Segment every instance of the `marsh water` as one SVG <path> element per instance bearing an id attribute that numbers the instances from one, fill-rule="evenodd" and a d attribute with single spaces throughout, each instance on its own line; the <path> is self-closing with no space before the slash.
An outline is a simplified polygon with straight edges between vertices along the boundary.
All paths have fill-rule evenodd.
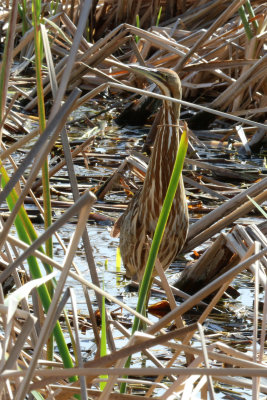
<path id="1" fill-rule="evenodd" d="M 102 184 L 103 180 L 111 176 L 115 169 L 129 153 L 133 149 L 141 151 L 145 136 L 148 132 L 149 127 L 130 127 L 120 128 L 113 123 L 113 110 L 109 110 L 102 119 L 92 119 L 99 127 L 99 131 L 89 151 L 75 160 L 75 171 L 81 192 L 88 187 L 93 190 Z M 87 229 L 93 251 L 96 268 L 101 285 L 109 293 L 135 308 L 137 300 L 137 292 L 131 290 L 130 282 L 124 276 L 124 265 L 118 265 L 117 254 L 119 239 L 110 237 L 110 231 L 113 221 L 119 216 L 128 200 L 125 191 L 118 188 L 105 196 L 105 200 L 97 203 L 100 207 L 93 210 L 96 214 L 105 216 L 104 220 L 98 219 L 88 219 Z M 207 343 L 220 340 L 243 351 L 250 351 L 252 342 L 253 328 L 253 312 L 254 290 L 251 273 L 245 272 L 235 279 L 233 285 L 239 292 L 239 298 L 225 298 L 218 306 L 217 311 L 210 315 L 204 324 Z M 90 321 L 82 287 L 75 281 L 69 278 L 65 286 L 74 287 L 79 315 L 84 326 L 81 336 L 81 342 L 84 359 L 90 359 L 96 350 L 93 333 L 90 327 Z M 84 128 L 84 122 L 88 116 L 88 108 L 83 112 L 73 115 L 73 121 L 68 128 L 68 134 L 72 145 L 80 143 L 91 135 L 91 128 Z M 72 197 L 66 166 L 51 180 L 56 199 L 70 201 Z M 242 390 L 233 393 L 230 387 L 223 385 L 218 388 L 218 398 L 251 399 L 251 391 Z M 91 279 L 82 241 L 81 241 L 74 261 L 84 277 L 90 281 Z M 186 257 L 174 263 L 166 273 L 168 280 L 172 283 L 179 272 L 195 257 L 191 251 Z M 75 219 L 70 223 L 64 225 L 58 233 L 67 247 L 75 227 Z M 214 158 L 220 156 L 222 150 L 215 147 L 207 149 L 201 147 L 195 149 L 207 158 Z M 123 322 L 128 321 L 130 327 L 132 316 L 121 310 L 114 304 L 107 302 L 107 309 L 111 312 L 118 312 Z M 264 163 L 261 158 L 256 157 L 251 160 L 243 161 L 240 167 L 248 168 L 255 170 Z M 64 257 L 64 252 L 60 245 L 54 241 L 54 258 L 61 263 Z M 165 348 L 160 347 L 152 349 L 158 357 L 167 361 L 171 356 Z M 126 340 L 120 332 L 114 332 L 118 348 L 126 344 Z M 159 301 L 165 296 L 159 292 L 151 292 L 150 305 Z M 186 316 L 188 322 L 195 322 L 199 314 L 195 311 Z M 198 210 L 197 213 L 190 212 L 190 222 L 192 223 L 202 216 Z M 200 198 L 211 206 L 218 204 L 202 194 Z M 93 290 L 89 292 L 95 311 L 98 309 Z M 57 218 L 65 209 L 55 208 L 53 217 Z M 138 353 L 134 359 L 135 365 L 142 364 L 142 358 Z M 228 159 L 235 156 L 233 151 L 225 149 L 225 153 Z M 202 252 L 212 242 L 208 241 L 205 245 L 201 246 L 195 250 Z M 35 227 L 40 234 L 43 230 L 43 225 L 36 223 Z M 61 145 L 59 140 L 56 146 L 60 153 Z M 55 155 L 54 163 L 58 162 L 59 156 Z M 89 115 L 93 115 L 96 110 L 89 110 Z M 260 217 L 255 217 L 253 222 L 260 220 Z M 101 210 L 101 205 L 106 206 L 106 210 Z M 182 357 L 180 361 L 182 365 L 185 361 Z M 160 396 L 160 388 L 155 392 Z M 245 224 L 249 222 L 249 218 L 244 220 Z M 195 339 L 193 345 L 199 344 Z M 149 317 L 156 320 L 154 316 Z M 224 397 L 228 395 L 234 397 Z"/>

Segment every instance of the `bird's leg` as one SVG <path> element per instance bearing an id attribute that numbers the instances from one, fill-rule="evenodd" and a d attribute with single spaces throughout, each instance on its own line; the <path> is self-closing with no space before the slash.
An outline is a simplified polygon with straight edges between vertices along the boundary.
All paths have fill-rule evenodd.
<path id="1" fill-rule="evenodd" d="M 172 310 L 176 307 L 176 303 L 172 290 L 171 290 L 164 271 L 160 262 L 158 258 L 157 259 L 155 263 L 155 268 L 158 275 L 161 281 L 162 289 L 164 289 L 168 300 L 170 305 L 171 310 Z M 183 321 L 181 316 L 178 316 L 175 320 L 176 326 L 177 328 L 181 328 L 184 327 Z"/>

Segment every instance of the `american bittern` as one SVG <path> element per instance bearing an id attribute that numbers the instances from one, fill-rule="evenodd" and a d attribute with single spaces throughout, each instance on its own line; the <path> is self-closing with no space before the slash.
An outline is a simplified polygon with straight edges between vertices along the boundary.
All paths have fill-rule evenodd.
<path id="1" fill-rule="evenodd" d="M 154 147 L 150 159 L 142 189 L 135 195 L 124 214 L 118 220 L 114 230 L 120 230 L 120 244 L 121 254 L 126 271 L 126 276 L 140 281 L 143 275 L 149 252 L 149 238 L 152 240 L 170 180 L 179 144 L 179 125 L 180 105 L 170 101 L 164 101 L 161 120 L 158 128 Z M 168 268 L 176 255 L 182 248 L 186 239 L 188 228 L 188 213 L 183 180 L 181 176 L 159 250 L 158 257 L 164 270 Z M 133 65 L 132 69 L 157 84 L 164 95 L 181 99 L 181 85 L 179 77 L 174 71 L 164 68 L 152 69 Z"/>

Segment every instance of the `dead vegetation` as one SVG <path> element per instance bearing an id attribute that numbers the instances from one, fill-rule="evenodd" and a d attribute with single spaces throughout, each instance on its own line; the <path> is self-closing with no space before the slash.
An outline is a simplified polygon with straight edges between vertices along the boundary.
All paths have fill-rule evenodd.
<path id="1" fill-rule="evenodd" d="M 31 26 L 31 2 L 25 2 L 25 14 L 17 14 L 18 1 L 2 3 L 0 11 L 2 47 L 8 42 L 1 64 L 1 126 L 2 132 L 1 173 L 5 183 L 0 194 L 1 206 L 5 207 L 8 196 L 13 195 L 13 210 L 1 216 L 1 334 L 1 399 L 39 398 L 66 399 L 78 395 L 82 398 L 118 399 L 160 397 L 164 399 L 216 398 L 215 387 L 226 384 L 230 391 L 245 388 L 253 400 L 267 394 L 265 357 L 267 313 L 267 261 L 266 220 L 247 196 L 264 209 L 267 199 L 267 181 L 265 164 L 267 92 L 266 77 L 267 4 L 261 1 L 251 1 L 255 15 L 247 16 L 252 36 L 250 40 L 237 11 L 245 1 L 101 1 L 62 1 L 54 11 L 49 1 L 42 3 L 41 31 L 45 55 L 42 68 L 42 82 L 47 124 L 43 131 L 38 124 L 38 101 L 35 72 L 34 30 Z M 104 212 L 125 210 L 125 205 L 98 202 L 92 191 L 99 200 L 124 188 L 128 194 L 135 191 L 145 176 L 147 158 L 141 152 L 133 151 L 127 157 L 94 153 L 92 147 L 98 136 L 108 134 L 109 127 L 99 129 L 96 116 L 134 100 L 136 120 L 142 111 L 143 95 L 161 100 L 154 87 L 136 78 L 131 72 L 132 63 L 172 68 L 178 72 L 183 85 L 182 116 L 190 126 L 190 144 L 184 170 L 184 178 L 192 220 L 184 253 L 191 260 L 173 287 L 161 273 L 160 265 L 155 264 L 160 278 L 154 282 L 165 292 L 171 311 L 157 320 L 138 315 L 133 308 L 101 288 L 90 242 L 90 229 L 84 230 L 93 203 L 95 209 L 92 218 L 111 219 Z M 254 308 L 249 318 L 253 326 L 249 352 L 226 344 L 223 331 L 216 342 L 204 333 L 204 325 L 235 278 L 247 269 L 253 282 Z M 51 181 L 52 207 L 66 210 L 41 234 L 25 243 L 12 229 L 22 204 L 34 203 L 43 216 L 43 188 L 38 175 L 50 153 L 49 176 L 51 180 L 65 165 L 69 180 L 65 187 L 73 201 L 62 200 L 59 187 Z M 48 359 L 47 341 L 68 300 L 72 309 L 73 341 L 76 357 L 71 367 L 64 368 L 60 354 Z M 69 275 L 82 286 L 90 320 L 89 325 L 98 350 L 85 361 L 81 357 L 79 323 L 74 292 L 64 285 Z M 35 289 L 54 276 L 36 279 L 29 271 L 26 260 L 31 256 L 60 272 L 49 309 L 44 311 Z M 100 357 L 99 329 L 93 307 L 92 290 L 101 309 L 103 296 L 122 310 L 121 318 L 107 311 L 107 338 L 110 354 Z M 77 123 L 91 127 L 89 137 L 83 137 L 76 147 L 68 141 L 67 129 L 73 124 L 73 114 L 93 104 L 97 107 L 97 114 Z M 92 164 L 113 166 L 109 176 L 97 176 L 98 184 L 81 183 L 74 170 L 74 163 L 89 169 Z M 65 256 L 60 263 L 39 249 L 51 236 L 64 248 Z M 73 260 L 81 237 L 91 279 L 84 278 Z M 78 216 L 74 234 L 66 249 L 57 231 L 74 217 Z M 147 329 L 131 336 L 130 328 L 123 321 L 123 313 L 144 319 Z M 124 367 L 127 357 L 141 352 L 148 365 Z M 151 348 L 161 349 L 169 355 L 168 360 L 161 360 Z M 117 344 L 114 331 L 119 332 L 125 340 L 123 349 Z M 198 308 L 195 321 L 186 322 L 189 311 Z M 127 394 L 119 393 L 119 384 L 127 382 Z M 148 136 L 147 147 L 153 142 L 153 124 Z M 99 381 L 107 380 L 106 386 L 99 391 Z M 15 285 L 16 291 L 11 295 L 9 285 Z M 192 261 L 193 249 L 198 260 Z M 139 27 L 135 26 L 139 14 Z M 22 25 L 26 20 L 27 30 Z M 10 179 L 5 178 L 6 170 Z"/>

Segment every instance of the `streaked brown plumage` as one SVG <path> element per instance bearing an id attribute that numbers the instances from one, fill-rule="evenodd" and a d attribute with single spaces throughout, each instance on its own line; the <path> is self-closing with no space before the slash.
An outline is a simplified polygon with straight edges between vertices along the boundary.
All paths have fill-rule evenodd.
<path id="1" fill-rule="evenodd" d="M 180 105 L 170 101 L 164 101 L 161 122 L 158 129 L 154 146 L 150 159 L 143 187 L 133 198 L 124 214 L 120 217 L 118 223 L 120 231 L 120 244 L 121 254 L 126 271 L 126 276 L 140 281 L 143 275 L 149 251 L 148 238 L 152 239 L 167 190 L 175 161 L 179 142 L 179 123 Z M 158 257 L 164 269 L 168 268 L 176 255 L 182 248 L 186 239 L 188 228 L 188 214 L 183 180 L 181 177 L 159 250 Z M 174 71 L 164 68 L 152 69 L 144 67 L 134 66 L 133 70 L 156 83 L 164 95 L 181 99 L 181 85 L 179 77 Z"/>

